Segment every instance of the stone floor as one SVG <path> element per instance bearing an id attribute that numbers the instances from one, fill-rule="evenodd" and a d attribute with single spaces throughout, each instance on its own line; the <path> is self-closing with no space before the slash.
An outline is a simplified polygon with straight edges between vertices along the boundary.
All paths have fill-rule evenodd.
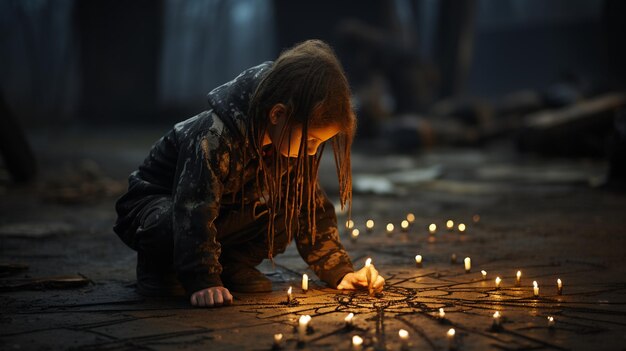
<path id="1" fill-rule="evenodd" d="M 355 187 L 353 217 L 360 234 L 355 242 L 342 227 L 343 241 L 358 269 L 369 256 L 387 283 L 382 295 L 371 297 L 364 291 L 342 292 L 325 287 L 306 266 L 292 247 L 273 264 L 266 262 L 260 267 L 275 282 L 272 294 L 236 295 L 235 305 L 214 309 L 191 308 L 186 300 L 144 298 L 134 291 L 135 256 L 111 232 L 114 199 L 125 188 L 124 177 L 140 162 L 150 145 L 165 130 L 49 130 L 32 132 L 32 139 L 42 167 L 42 178 L 34 185 L 16 187 L 5 180 L 0 183 L 0 261 L 29 265 L 26 271 L 0 277 L 0 349 L 60 349 L 97 350 L 150 349 L 270 350 L 276 333 L 283 333 L 283 349 L 351 350 L 352 335 L 363 338 L 362 350 L 401 350 L 400 328 L 409 332 L 405 350 L 478 350 L 597 349 L 626 350 L 626 195 L 597 188 L 605 167 L 598 161 L 545 160 L 516 154 L 505 141 L 482 149 L 440 149 L 417 155 L 383 155 L 366 144 L 356 147 L 353 160 Z M 79 274 L 89 279 L 88 285 L 71 289 L 21 289 L 14 286 L 21 279 Z M 311 315 L 311 327 L 299 345 L 295 329 L 300 315 Z M 330 193 L 337 192 L 331 163 L 322 165 L 321 178 Z M 399 230 L 400 223 L 410 211 L 417 217 L 406 233 Z M 466 232 L 444 229 L 447 219 L 466 224 Z M 299 287 L 302 273 L 311 276 L 310 289 L 305 295 Z M 285 305 L 287 287 L 293 286 L 297 304 Z M 343 318 L 354 312 L 353 327 L 347 329 Z M 495 310 L 501 314 L 501 328 L 493 328 Z M 367 218 L 376 222 L 373 232 L 364 229 Z M 463 258 L 471 257 L 471 271 L 465 273 Z M 538 281 L 539 297 L 533 297 L 532 281 Z M 563 280 L 563 294 L 557 294 L 556 279 Z M 396 231 L 388 235 L 385 224 L 393 222 Z M 435 235 L 428 234 L 428 224 L 438 225 Z M 422 267 L 417 267 L 414 258 L 419 253 L 423 258 Z M 451 342 L 446 333 L 453 327 L 457 333 Z M 515 284 L 517 270 L 523 272 L 519 286 Z M 502 279 L 500 290 L 495 288 L 496 275 Z M 445 318 L 439 318 L 439 309 L 444 308 Z M 554 317 L 554 326 L 549 326 L 548 317 Z"/>

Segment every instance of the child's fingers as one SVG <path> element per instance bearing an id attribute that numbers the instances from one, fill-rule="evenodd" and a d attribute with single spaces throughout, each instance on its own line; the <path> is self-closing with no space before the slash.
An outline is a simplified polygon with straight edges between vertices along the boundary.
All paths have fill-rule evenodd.
<path id="1" fill-rule="evenodd" d="M 213 295 L 211 291 L 209 290 L 208 290 L 203 294 L 204 300 L 204 306 L 211 307 L 214 305 Z"/>
<path id="2" fill-rule="evenodd" d="M 385 282 L 384 278 L 382 276 L 378 276 L 374 284 L 373 283 L 373 288 L 376 290 L 382 290 L 383 287 Z"/>
<path id="3" fill-rule="evenodd" d="M 192 305 L 193 306 L 197 306 L 198 304 L 197 298 L 197 294 L 193 293 L 195 294 L 192 294 L 190 298 L 190 302 Z"/>
<path id="4" fill-rule="evenodd" d="M 350 283 L 349 285 L 348 283 L 342 281 L 338 286 L 337 289 L 339 290 L 341 290 L 348 289 L 346 290 L 353 289 L 353 285 L 352 287 Z"/>
<path id="5" fill-rule="evenodd" d="M 378 271 L 377 271 L 374 269 L 372 269 L 371 279 L 371 283 L 374 284 L 377 280 L 379 278 Z"/>
<path id="6" fill-rule="evenodd" d="M 227 304 L 231 304 L 233 301 L 233 297 L 228 290 L 224 288 L 223 299 L 224 297 L 224 303 Z"/>
<path id="7" fill-rule="evenodd" d="M 214 304 L 217 306 L 221 306 L 223 304 L 224 300 L 223 301 L 222 291 L 219 290 L 219 289 L 215 289 L 217 290 L 214 290 L 213 295 Z"/>

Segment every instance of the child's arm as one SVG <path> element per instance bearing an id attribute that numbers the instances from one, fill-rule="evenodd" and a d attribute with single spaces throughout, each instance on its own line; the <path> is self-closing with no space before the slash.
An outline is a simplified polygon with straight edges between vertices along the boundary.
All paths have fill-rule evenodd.
<path id="1" fill-rule="evenodd" d="M 180 142 L 181 148 L 178 161 L 173 194 L 174 199 L 173 220 L 174 248 L 174 263 L 180 280 L 189 294 L 208 288 L 222 286 L 220 275 L 222 269 L 218 259 L 222 248 L 216 238 L 217 232 L 214 222 L 219 213 L 220 201 L 223 190 L 223 182 L 228 175 L 229 168 L 230 152 L 228 145 L 223 139 L 209 130 L 200 132 Z"/>
<path id="2" fill-rule="evenodd" d="M 324 281 L 331 287 L 336 288 L 339 284 L 344 276 L 354 271 L 353 266 L 349 257 L 339 239 L 339 233 L 337 227 L 337 220 L 333 204 L 332 204 L 318 184 L 318 205 L 316 209 L 316 236 L 314 244 L 307 228 L 306 219 L 300 221 L 301 227 L 299 232 L 296 237 L 297 248 L 300 254 L 307 263 L 320 279 Z"/>

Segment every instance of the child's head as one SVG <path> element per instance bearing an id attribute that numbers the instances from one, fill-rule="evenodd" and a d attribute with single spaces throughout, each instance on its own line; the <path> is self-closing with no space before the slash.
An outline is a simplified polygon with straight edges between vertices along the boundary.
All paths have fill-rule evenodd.
<path id="1" fill-rule="evenodd" d="M 305 139 L 293 150 L 293 133 L 308 131 L 313 129 L 330 128 L 335 130 L 338 134 L 351 140 L 354 134 L 356 121 L 350 101 L 350 88 L 340 63 L 331 48 L 324 42 L 317 40 L 310 40 L 299 44 L 283 52 L 274 63 L 273 67 L 259 85 L 251 102 L 251 111 L 259 123 L 259 132 L 263 132 L 262 138 L 256 141 L 262 143 L 268 133 L 278 151 L 289 148 L 288 152 L 280 152 L 285 156 L 294 156 L 299 154 L 300 150 L 313 151 L 313 149 L 307 150 L 308 139 Z M 292 139 L 287 135 L 292 132 Z"/>
<path id="2" fill-rule="evenodd" d="M 285 206 L 296 206 L 296 213 L 301 207 L 310 208 L 314 204 L 318 162 L 323 150 L 323 143 L 328 140 L 332 140 L 340 186 L 341 203 L 349 205 L 351 194 L 350 149 L 356 126 L 356 119 L 351 102 L 351 94 L 348 82 L 342 67 L 333 50 L 324 42 L 317 40 L 308 40 L 282 52 L 258 87 L 249 106 L 253 122 L 252 135 L 258 152 L 263 145 L 271 143 L 278 153 L 291 159 L 277 160 L 275 165 L 264 165 L 266 184 L 270 191 L 270 197 L 279 196 L 276 191 L 286 164 L 295 163 L 295 188 L 301 187 L 301 199 L 275 199 L 269 202 L 281 203 Z M 314 220 L 310 226 L 314 227 Z"/>

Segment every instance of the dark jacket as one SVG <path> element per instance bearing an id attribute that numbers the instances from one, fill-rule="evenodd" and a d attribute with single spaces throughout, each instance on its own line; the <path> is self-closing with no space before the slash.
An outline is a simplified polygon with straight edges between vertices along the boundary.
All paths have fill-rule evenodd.
<path id="1" fill-rule="evenodd" d="M 189 293 L 209 287 L 222 285 L 220 274 L 222 269 L 219 260 L 221 248 L 214 223 L 224 206 L 241 206 L 243 193 L 243 203 L 258 201 L 262 190 L 257 188 L 256 173 L 259 160 L 255 155 L 245 132 L 248 121 L 248 108 L 251 97 L 263 76 L 270 70 L 273 62 L 267 62 L 242 72 L 236 79 L 211 91 L 208 96 L 210 109 L 178 124 L 155 144 L 139 169 L 129 176 L 129 191 L 117 201 L 116 207 L 118 218 L 114 230 L 127 245 L 136 250 L 135 233 L 139 225 L 139 213 L 155 199 L 170 195 L 173 200 L 173 210 L 174 264 L 179 278 Z M 345 274 L 353 271 L 352 263 L 340 242 L 333 205 L 318 186 L 321 201 L 316 210 L 317 231 L 314 245 L 303 227 L 295 236 L 297 247 L 300 254 L 318 276 L 332 287 L 336 287 Z"/>

